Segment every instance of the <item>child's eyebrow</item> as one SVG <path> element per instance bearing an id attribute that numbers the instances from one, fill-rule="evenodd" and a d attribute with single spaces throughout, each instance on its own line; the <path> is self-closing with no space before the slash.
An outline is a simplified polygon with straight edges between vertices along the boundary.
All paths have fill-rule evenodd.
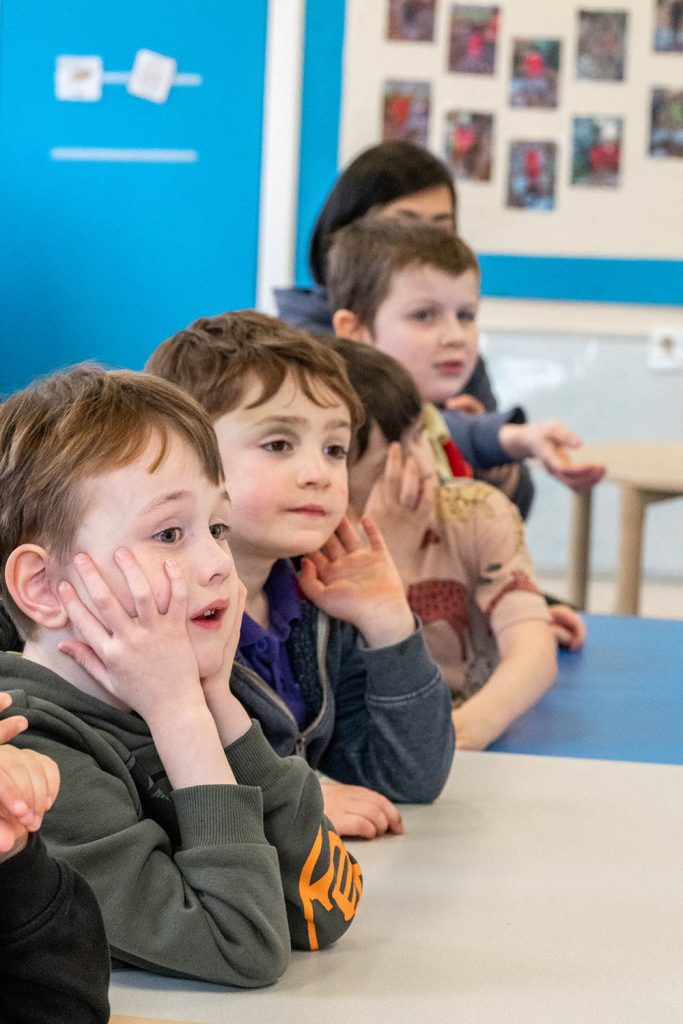
<path id="1" fill-rule="evenodd" d="M 303 417 L 280 415 L 265 418 L 257 423 L 258 429 L 293 429 L 306 429 L 310 428 L 310 422 Z M 350 418 L 338 418 L 329 420 L 325 424 L 325 429 L 351 428 Z"/>
<path id="2" fill-rule="evenodd" d="M 190 492 L 188 490 L 171 492 L 161 496 L 153 498 L 146 506 L 140 510 L 140 514 L 143 515 L 158 510 L 164 506 L 175 502 L 190 499 L 192 496 Z"/>

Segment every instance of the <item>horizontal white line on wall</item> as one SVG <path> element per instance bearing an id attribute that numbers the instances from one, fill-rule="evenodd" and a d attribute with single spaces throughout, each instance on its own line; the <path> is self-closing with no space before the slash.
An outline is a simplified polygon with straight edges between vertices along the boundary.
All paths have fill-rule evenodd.
<path id="1" fill-rule="evenodd" d="M 125 85 L 129 82 L 130 75 L 130 71 L 104 71 L 102 77 L 103 84 L 112 85 Z M 174 77 L 172 85 L 177 86 L 200 86 L 204 83 L 201 75 L 196 73 L 177 73 Z"/>
<path id="2" fill-rule="evenodd" d="M 104 148 L 91 147 L 53 147 L 49 154 L 51 160 L 60 161 L 113 162 L 172 163 L 193 163 L 199 160 L 198 151 L 189 149 Z"/>

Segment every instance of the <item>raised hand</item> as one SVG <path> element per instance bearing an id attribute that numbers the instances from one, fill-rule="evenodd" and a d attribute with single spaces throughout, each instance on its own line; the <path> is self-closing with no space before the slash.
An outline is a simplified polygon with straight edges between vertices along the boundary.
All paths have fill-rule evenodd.
<path id="1" fill-rule="evenodd" d="M 299 584 L 306 597 L 330 616 L 350 622 L 360 630 L 369 646 L 374 647 L 398 643 L 414 631 L 414 619 L 407 602 L 401 578 L 392 560 L 381 533 L 371 517 L 365 516 L 360 520 L 367 544 L 347 518 L 343 519 L 336 532 L 320 550 L 302 559 Z"/>
<path id="2" fill-rule="evenodd" d="M 606 468 L 602 465 L 590 463 L 574 464 L 571 455 L 571 450 L 581 447 L 581 439 L 558 421 L 545 421 L 540 423 L 520 425 L 516 428 L 524 432 L 528 449 L 526 453 L 538 459 L 547 471 L 551 475 L 575 491 L 584 492 L 589 490 L 603 478 Z M 511 425 L 506 425 L 501 431 L 507 430 Z"/>
<path id="3" fill-rule="evenodd" d="M 59 770 L 54 761 L 34 751 L 4 745 L 28 727 L 27 719 L 22 716 L 12 716 L 0 721 L 0 795 L 0 863 L 19 852 L 26 845 L 28 834 L 39 829 L 44 814 L 53 804 L 59 789 Z M 0 693 L 0 712 L 10 706 L 12 700 L 7 693 Z"/>
<path id="4" fill-rule="evenodd" d="M 340 836 L 356 836 L 367 839 L 373 839 L 388 832 L 401 835 L 404 831 L 401 815 L 396 807 L 383 795 L 366 787 L 330 782 L 321 782 L 325 813 L 332 823 Z"/>

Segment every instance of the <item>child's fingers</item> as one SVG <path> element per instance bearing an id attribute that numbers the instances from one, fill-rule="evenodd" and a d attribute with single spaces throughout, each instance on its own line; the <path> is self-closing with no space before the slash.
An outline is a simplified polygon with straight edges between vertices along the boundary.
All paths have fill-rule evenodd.
<path id="1" fill-rule="evenodd" d="M 346 515 L 341 521 L 336 531 L 336 536 L 343 546 L 343 552 L 349 553 L 360 549 L 364 546 L 361 537 Z"/>
<path id="2" fill-rule="evenodd" d="M 188 597 L 186 580 L 182 572 L 180 567 L 175 560 L 170 559 L 165 562 L 165 571 L 171 585 L 171 590 L 169 602 L 167 609 L 163 610 L 164 613 L 178 618 L 185 622 L 187 615 Z"/>
<path id="3" fill-rule="evenodd" d="M 155 598 L 148 580 L 131 551 L 125 547 L 115 550 L 114 558 L 130 593 L 136 614 L 142 624 L 147 625 L 156 618 L 159 613 L 165 613 L 168 608 L 158 608 Z"/>
<path id="4" fill-rule="evenodd" d="M 23 716 L 16 716 L 9 717 L 0 721 L 0 744 L 7 743 L 20 733 L 28 728 L 28 720 Z"/>
<path id="5" fill-rule="evenodd" d="M 130 620 L 129 614 L 115 595 L 92 558 L 86 554 L 81 552 L 74 557 L 74 565 L 97 612 L 97 619 L 110 635 L 120 632 Z M 90 637 L 85 638 L 91 643 Z"/>
<path id="6" fill-rule="evenodd" d="M 421 487 L 421 475 L 420 470 L 414 458 L 408 457 L 406 460 L 402 477 L 399 496 L 399 503 L 404 507 L 414 512 L 419 502 Z"/>
<path id="7" fill-rule="evenodd" d="M 377 551 L 386 552 L 386 545 L 382 534 L 371 515 L 366 515 L 361 518 L 361 523 L 368 540 L 371 549 Z"/>
<path id="8" fill-rule="evenodd" d="M 69 617 L 71 623 L 89 645 L 95 649 L 101 650 L 111 636 L 110 632 L 105 626 L 86 606 L 72 584 L 63 579 L 58 585 L 57 589 L 60 600 Z"/>
<path id="9" fill-rule="evenodd" d="M 60 641 L 57 646 L 59 651 L 70 658 L 103 686 L 108 687 L 109 676 L 103 662 L 87 644 L 77 640 Z"/>
<path id="10" fill-rule="evenodd" d="M 398 501 L 401 487 L 403 472 L 403 453 L 399 442 L 394 442 L 389 446 L 384 473 L 384 481 L 388 490 L 388 497 L 394 501 Z"/>
<path id="11" fill-rule="evenodd" d="M 11 695 L 5 691 L 0 691 L 0 712 L 5 710 L 11 705 L 12 701 Z"/>

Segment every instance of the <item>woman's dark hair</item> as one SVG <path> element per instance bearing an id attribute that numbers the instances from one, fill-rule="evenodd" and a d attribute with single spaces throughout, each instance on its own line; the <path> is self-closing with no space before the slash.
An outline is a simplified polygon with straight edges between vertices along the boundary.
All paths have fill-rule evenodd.
<path id="1" fill-rule="evenodd" d="M 364 216 L 372 207 L 385 205 L 401 197 L 442 185 L 448 187 L 453 199 L 453 208 L 456 212 L 456 196 L 451 174 L 445 164 L 430 152 L 410 142 L 400 140 L 383 142 L 364 151 L 342 172 L 329 194 L 315 224 L 309 248 L 309 266 L 314 280 L 320 285 L 325 284 L 325 261 L 331 237 L 336 230 Z"/>

